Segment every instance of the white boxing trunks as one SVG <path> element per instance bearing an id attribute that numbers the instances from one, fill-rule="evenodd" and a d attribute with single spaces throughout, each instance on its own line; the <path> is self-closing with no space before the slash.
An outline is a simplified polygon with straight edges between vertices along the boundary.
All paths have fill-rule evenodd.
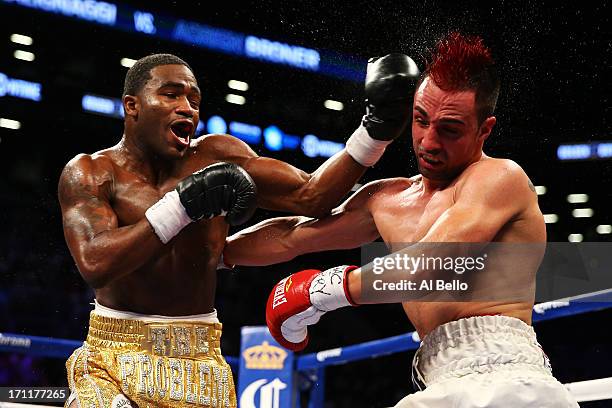
<path id="1" fill-rule="evenodd" d="M 579 406 L 563 385 L 553 377 L 548 359 L 537 341 L 533 328 L 519 319 L 503 316 L 476 316 L 440 325 L 425 337 L 413 360 L 413 378 L 416 385 L 422 385 L 421 390 L 402 399 L 394 408 L 465 408 L 496 407 L 578 408 Z"/>

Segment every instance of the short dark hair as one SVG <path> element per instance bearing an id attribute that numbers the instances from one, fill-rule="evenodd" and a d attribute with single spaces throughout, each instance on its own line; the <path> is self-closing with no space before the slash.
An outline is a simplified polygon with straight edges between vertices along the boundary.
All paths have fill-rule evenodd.
<path id="1" fill-rule="evenodd" d="M 123 96 L 128 95 L 135 95 L 142 90 L 148 80 L 152 79 L 150 72 L 155 67 L 163 65 L 183 65 L 190 69 L 193 72 L 192 68 L 182 59 L 172 54 L 152 54 L 139 59 L 127 72 L 124 83 Z"/>
<path id="2" fill-rule="evenodd" d="M 492 115 L 496 106 L 500 88 L 500 82 L 490 49 L 485 45 L 481 37 L 465 35 L 455 31 L 448 34 L 438 41 L 427 64 L 426 68 L 420 80 L 419 84 L 428 76 L 438 87 L 446 91 L 454 91 L 475 90 L 475 98 L 478 121 L 482 123 L 486 118 Z"/>

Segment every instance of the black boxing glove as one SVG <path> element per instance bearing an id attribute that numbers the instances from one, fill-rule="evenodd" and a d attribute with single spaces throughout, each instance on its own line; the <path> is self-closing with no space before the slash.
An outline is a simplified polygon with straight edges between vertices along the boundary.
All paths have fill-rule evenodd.
<path id="1" fill-rule="evenodd" d="M 365 85 L 366 103 L 366 113 L 362 120 L 362 127 L 358 128 L 347 142 L 347 151 L 356 161 L 365 166 L 370 166 L 376 163 L 383 153 L 387 145 L 405 130 L 411 116 L 413 96 L 418 75 L 418 69 L 414 61 L 404 54 L 394 53 L 382 57 L 369 59 L 368 64 Z"/>
<path id="2" fill-rule="evenodd" d="M 188 216 L 195 222 L 203 218 L 210 218 L 220 215 L 225 215 L 227 222 L 231 225 L 238 225 L 247 221 L 252 215 L 256 208 L 256 186 L 248 173 L 242 168 L 236 164 L 223 162 L 211 165 L 188 176 L 179 183 L 176 190 Z"/>
<path id="3" fill-rule="evenodd" d="M 247 172 L 238 165 L 223 162 L 211 165 L 192 174 L 181 181 L 175 190 L 169 192 L 145 212 L 145 216 L 162 242 L 167 243 L 183 228 L 190 223 L 205 218 L 209 219 L 218 216 L 225 216 L 226 221 L 231 225 L 237 225 L 246 222 L 253 214 L 256 208 L 256 196 L 257 192 L 255 184 Z"/>
<path id="4" fill-rule="evenodd" d="M 405 129 L 411 116 L 413 99 L 418 71 L 413 61 L 404 54 L 394 53 L 378 58 L 373 58 L 368 61 L 368 65 L 365 84 L 366 104 L 366 114 L 363 118 L 362 123 L 372 138 L 379 140 L 392 140 L 398 137 Z"/>

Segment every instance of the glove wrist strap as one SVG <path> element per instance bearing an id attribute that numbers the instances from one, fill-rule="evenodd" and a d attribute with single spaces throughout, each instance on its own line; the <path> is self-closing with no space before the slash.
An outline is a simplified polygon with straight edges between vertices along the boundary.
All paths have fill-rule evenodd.
<path id="1" fill-rule="evenodd" d="M 311 284 L 309 289 L 310 299 L 313 306 L 322 311 L 331 311 L 340 308 L 354 305 L 351 299 L 348 290 L 348 284 L 347 273 L 358 267 L 344 265 L 322 271 Z"/>
<path id="2" fill-rule="evenodd" d="M 376 140 L 369 135 L 367 129 L 361 124 L 353 133 L 347 141 L 346 148 L 347 153 L 360 164 L 366 167 L 372 167 L 381 158 L 386 148 L 392 141 Z"/>
<path id="3" fill-rule="evenodd" d="M 354 302 L 353 298 L 352 298 L 348 287 L 349 283 L 348 273 L 359 268 L 356 266 L 349 266 L 345 268 L 343 278 L 343 285 L 344 293 L 347 299 L 351 306 L 358 306 L 358 304 Z"/>

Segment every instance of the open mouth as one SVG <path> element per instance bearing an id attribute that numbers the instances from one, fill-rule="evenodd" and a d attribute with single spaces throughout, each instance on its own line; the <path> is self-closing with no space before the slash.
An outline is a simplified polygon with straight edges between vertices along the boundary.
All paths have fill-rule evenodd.
<path id="1" fill-rule="evenodd" d="M 190 138 L 193 131 L 194 127 L 192 123 L 188 121 L 177 121 L 171 124 L 170 128 L 172 132 L 181 145 L 188 146 L 190 142 Z"/>
<path id="2" fill-rule="evenodd" d="M 433 157 L 423 154 L 420 156 L 422 160 L 428 164 L 433 166 L 438 165 L 442 163 L 441 161 L 433 158 Z"/>

